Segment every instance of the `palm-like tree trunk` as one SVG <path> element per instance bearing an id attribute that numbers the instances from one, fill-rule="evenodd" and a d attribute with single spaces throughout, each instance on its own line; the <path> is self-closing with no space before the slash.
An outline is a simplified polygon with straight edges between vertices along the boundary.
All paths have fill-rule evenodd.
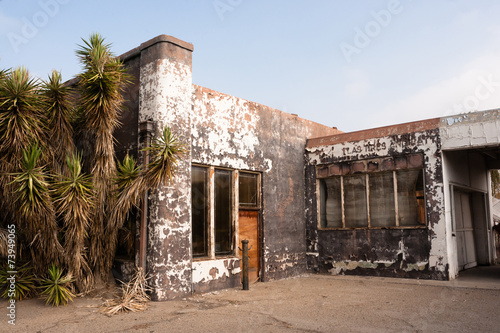
<path id="1" fill-rule="evenodd" d="M 80 48 L 77 52 L 85 71 L 79 76 L 80 100 L 81 109 L 86 129 L 93 141 L 93 148 L 91 160 L 93 180 L 96 196 L 96 201 L 90 228 L 90 257 L 92 269 L 106 281 L 109 271 L 105 268 L 109 256 L 113 257 L 115 253 L 106 253 L 104 236 L 107 229 L 115 229 L 117 225 L 111 225 L 107 223 L 113 203 L 113 184 L 112 179 L 117 171 L 114 159 L 113 130 L 119 125 L 119 115 L 123 100 L 121 92 L 127 82 L 127 77 L 122 63 L 111 54 L 109 44 L 105 44 L 103 38 L 97 34 L 93 34 Z"/>

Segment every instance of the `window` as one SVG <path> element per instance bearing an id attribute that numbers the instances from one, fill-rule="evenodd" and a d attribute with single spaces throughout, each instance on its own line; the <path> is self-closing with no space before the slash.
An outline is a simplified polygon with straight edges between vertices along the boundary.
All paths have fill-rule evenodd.
<path id="1" fill-rule="evenodd" d="M 246 209 L 260 208 L 258 185 L 260 181 L 259 174 L 247 172 L 239 172 L 232 170 L 201 166 L 192 166 L 192 251 L 193 257 L 209 257 L 233 255 L 235 247 L 236 236 L 234 232 L 237 219 L 235 200 L 235 191 L 239 196 L 239 206 Z M 238 173 L 238 183 L 232 182 Z"/>
<path id="2" fill-rule="evenodd" d="M 415 165 L 409 163 L 397 170 L 383 170 L 377 169 L 379 165 L 395 165 L 385 161 L 376 161 L 363 162 L 366 168 L 356 162 L 356 167 L 351 167 L 354 162 L 326 167 L 318 168 L 318 192 L 319 207 L 318 211 L 321 228 L 352 228 L 385 227 L 412 227 L 425 225 L 424 187 L 422 163 L 415 163 L 419 168 L 408 168 Z M 344 175 L 331 175 L 329 170 L 338 170 Z M 414 164 L 415 158 L 413 157 L 407 159 Z M 370 168 L 376 170 L 371 172 Z"/>
<path id="3" fill-rule="evenodd" d="M 214 206 L 215 206 L 214 226 L 215 234 L 215 255 L 226 254 L 230 254 L 232 251 L 232 209 L 231 172 L 227 170 L 220 170 L 216 169 L 214 178 L 215 194 Z"/>
<path id="4" fill-rule="evenodd" d="M 209 199 L 208 184 L 207 169 L 205 168 L 193 166 L 192 169 L 192 238 L 193 256 L 208 256 L 208 200 Z"/>
<path id="5" fill-rule="evenodd" d="M 258 174 L 253 173 L 239 172 L 239 203 L 240 207 L 251 208 L 255 208 L 259 207 Z"/>

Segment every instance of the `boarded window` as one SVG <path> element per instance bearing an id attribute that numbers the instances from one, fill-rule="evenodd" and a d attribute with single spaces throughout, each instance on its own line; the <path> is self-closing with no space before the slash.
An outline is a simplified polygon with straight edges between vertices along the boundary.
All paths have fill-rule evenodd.
<path id="1" fill-rule="evenodd" d="M 343 226 L 342 221 L 341 191 L 340 177 L 332 178 L 322 179 L 320 182 L 320 202 L 325 203 L 321 205 L 321 223 L 322 227 L 333 228 L 340 228 Z"/>
<path id="2" fill-rule="evenodd" d="M 215 251 L 216 255 L 232 253 L 232 209 L 231 172 L 226 170 L 219 170 L 215 169 L 214 188 L 214 199 L 215 217 L 214 215 Z"/>
<path id="3" fill-rule="evenodd" d="M 239 191 L 238 189 L 239 196 L 239 205 L 245 207 L 258 207 L 258 175 L 251 173 L 239 172 Z"/>
<path id="4" fill-rule="evenodd" d="M 369 187 L 370 191 L 369 195 L 370 207 L 370 221 L 372 227 L 384 227 L 396 225 L 395 220 L 396 219 L 394 197 L 394 181 L 393 172 L 382 172 L 369 175 Z"/>
<path id="5" fill-rule="evenodd" d="M 193 256 L 208 256 L 208 185 L 207 169 L 205 168 L 192 166 L 192 171 L 192 240 Z"/>
<path id="6" fill-rule="evenodd" d="M 399 170 L 396 172 L 397 176 L 397 187 L 398 209 L 399 222 L 400 226 L 410 226 L 418 224 L 425 224 L 423 204 L 423 175 L 422 170 L 416 169 L 412 169 L 410 170 Z"/>
<path id="7" fill-rule="evenodd" d="M 425 210 L 423 168 L 410 169 L 374 172 L 365 172 L 341 176 L 328 177 L 319 179 L 319 211 L 320 227 L 325 228 L 331 228 L 402 227 L 425 225 Z"/>
<path id="8" fill-rule="evenodd" d="M 358 175 L 347 176 L 343 178 L 344 194 L 345 226 L 349 228 L 352 227 L 367 227 L 368 225 L 366 186 L 366 175 L 360 174 Z"/>

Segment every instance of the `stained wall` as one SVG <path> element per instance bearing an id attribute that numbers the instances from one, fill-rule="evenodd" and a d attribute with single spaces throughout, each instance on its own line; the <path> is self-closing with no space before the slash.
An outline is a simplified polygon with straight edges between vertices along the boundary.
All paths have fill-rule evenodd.
<path id="1" fill-rule="evenodd" d="M 306 201 L 307 211 L 306 222 L 307 265 L 309 270 L 325 273 L 444 279 L 448 279 L 448 262 L 446 250 L 446 227 L 443 222 L 445 210 L 443 184 L 441 145 L 439 133 L 439 119 L 424 121 L 344 134 L 309 140 L 306 147 Z M 408 227 L 364 228 L 329 229 L 320 227 L 318 220 L 317 178 L 319 173 L 327 173 L 323 176 L 335 175 L 337 171 L 332 166 L 343 162 L 351 168 L 366 166 L 371 159 L 392 158 L 396 169 L 402 167 L 397 163 L 410 163 L 411 156 L 423 156 L 426 227 Z M 344 170 L 341 172 L 355 172 L 356 170 Z"/>

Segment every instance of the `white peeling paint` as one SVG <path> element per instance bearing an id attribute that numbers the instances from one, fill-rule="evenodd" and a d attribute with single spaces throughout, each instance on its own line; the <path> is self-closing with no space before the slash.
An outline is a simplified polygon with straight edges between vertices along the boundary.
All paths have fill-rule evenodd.
<path id="1" fill-rule="evenodd" d="M 239 260 L 235 258 L 226 259 L 222 259 L 201 261 L 194 261 L 192 264 L 193 269 L 192 278 L 194 284 L 205 282 L 214 281 L 226 277 L 230 277 L 233 275 L 240 273 Z"/>

